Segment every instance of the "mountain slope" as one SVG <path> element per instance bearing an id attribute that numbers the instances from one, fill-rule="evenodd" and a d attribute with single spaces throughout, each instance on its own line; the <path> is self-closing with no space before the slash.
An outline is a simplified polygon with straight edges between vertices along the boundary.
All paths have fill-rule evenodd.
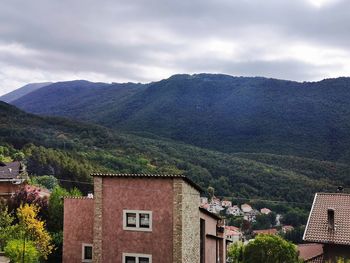
<path id="1" fill-rule="evenodd" d="M 43 83 L 31 83 L 24 86 L 11 92 L 4 95 L 0 97 L 0 101 L 3 101 L 9 103 L 20 98 L 21 97 L 30 93 L 36 90 L 52 84 L 51 82 L 45 82 Z"/>
<path id="2" fill-rule="evenodd" d="M 349 191 L 350 182 L 345 175 L 350 174 L 350 166 L 343 164 L 329 162 L 325 165 L 319 161 L 293 157 L 254 155 L 232 155 L 199 148 L 170 140 L 148 139 L 116 132 L 100 126 L 70 121 L 65 119 L 53 117 L 40 117 L 26 113 L 0 101 L 0 145 L 12 145 L 26 153 L 30 173 L 42 175 L 52 173 L 61 179 L 73 181 L 72 184 L 86 190 L 86 184 L 81 184 L 77 181 L 90 181 L 89 172 L 152 173 L 181 173 L 187 175 L 204 188 L 210 185 L 214 187 L 217 195 L 250 198 L 259 198 L 297 202 L 310 202 L 315 191 L 334 191 L 338 185 L 342 185 Z M 293 160 L 293 166 L 289 165 Z"/>
<path id="3" fill-rule="evenodd" d="M 145 136 L 160 136 L 202 147 L 229 153 L 239 152 L 266 153 L 297 156 L 335 161 L 350 161 L 350 105 L 350 78 L 331 79 L 318 82 L 306 82 L 302 83 L 262 78 L 233 77 L 225 75 L 200 74 L 198 75 L 176 75 L 165 80 L 144 85 L 140 84 L 101 84 L 92 83 L 84 84 L 73 82 L 57 83 L 31 93 L 12 103 L 27 111 L 39 114 L 64 116 L 97 123 L 112 128 Z"/>

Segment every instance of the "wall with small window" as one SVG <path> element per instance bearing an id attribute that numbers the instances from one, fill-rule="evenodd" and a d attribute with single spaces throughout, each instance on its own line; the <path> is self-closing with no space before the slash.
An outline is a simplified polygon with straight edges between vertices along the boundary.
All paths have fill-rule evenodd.
<path id="1" fill-rule="evenodd" d="M 152 231 L 152 211 L 131 210 L 124 210 L 123 213 L 123 230 L 140 231 Z"/>
<path id="2" fill-rule="evenodd" d="M 152 263 L 152 256 L 147 254 L 141 254 L 127 253 L 123 253 L 123 258 L 122 263 Z"/>
<path id="3" fill-rule="evenodd" d="M 134 178 L 103 178 L 103 196 L 102 200 L 103 204 L 103 227 L 102 231 L 103 241 L 103 263 L 124 263 L 126 259 L 122 260 L 122 254 L 135 251 L 140 254 L 148 255 L 152 254 L 153 258 L 127 258 L 131 262 L 140 263 L 149 262 L 156 263 L 173 262 L 173 183 L 172 179 Z"/>
<path id="4" fill-rule="evenodd" d="M 83 243 L 82 246 L 82 262 L 87 263 L 92 262 L 93 256 L 93 246 L 94 245 L 90 244 Z"/>

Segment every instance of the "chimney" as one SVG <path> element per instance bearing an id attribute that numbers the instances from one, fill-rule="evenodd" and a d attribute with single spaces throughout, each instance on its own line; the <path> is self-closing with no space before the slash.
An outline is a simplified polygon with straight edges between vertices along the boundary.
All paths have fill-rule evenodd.
<path id="1" fill-rule="evenodd" d="M 333 208 L 328 208 L 327 212 L 328 224 L 328 229 L 330 230 L 334 230 L 335 228 L 335 212 Z"/>

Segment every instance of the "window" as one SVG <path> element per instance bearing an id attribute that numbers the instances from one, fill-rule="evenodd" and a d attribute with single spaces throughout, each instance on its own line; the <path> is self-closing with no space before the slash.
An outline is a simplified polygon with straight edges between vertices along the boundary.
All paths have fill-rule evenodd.
<path id="1" fill-rule="evenodd" d="M 92 244 L 84 244 L 83 242 L 82 247 L 82 262 L 92 262 L 92 256 L 93 258 L 92 252 L 93 254 L 93 248 Z"/>
<path id="2" fill-rule="evenodd" d="M 123 263 L 152 263 L 152 256 L 150 255 L 141 254 L 123 253 Z"/>
<path id="3" fill-rule="evenodd" d="M 123 228 L 124 230 L 145 231 L 152 231 L 152 213 L 151 211 L 131 210 L 124 210 L 123 213 Z M 142 261 L 139 263 L 143 263 Z"/>

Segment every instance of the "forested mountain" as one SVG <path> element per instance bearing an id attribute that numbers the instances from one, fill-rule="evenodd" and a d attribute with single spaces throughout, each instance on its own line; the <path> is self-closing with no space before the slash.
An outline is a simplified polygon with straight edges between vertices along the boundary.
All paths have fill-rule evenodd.
<path id="1" fill-rule="evenodd" d="M 350 160 L 350 78 L 329 79 L 318 82 L 296 82 L 262 78 L 233 77 L 227 75 L 205 74 L 195 75 L 176 75 L 162 81 L 146 84 L 108 84 L 79 81 L 56 83 L 28 94 L 12 103 L 27 111 L 38 114 L 63 116 L 96 123 L 121 131 L 150 137 L 159 136 L 206 148 L 228 153 L 244 152 L 249 153 L 266 153 L 282 155 L 291 155 L 323 160 L 346 162 Z"/>
<path id="2" fill-rule="evenodd" d="M 3 101 L 9 103 L 19 98 L 36 90 L 52 84 L 51 82 L 46 82 L 42 83 L 31 83 L 24 86 L 11 92 L 6 94 L 2 96 L 0 96 L 0 101 Z"/>
<path id="3" fill-rule="evenodd" d="M 74 182 L 61 181 L 62 183 L 76 186 L 85 191 L 92 188 L 87 184 L 81 182 L 91 182 L 90 172 L 153 173 L 179 173 L 187 175 L 205 189 L 209 186 L 213 186 L 218 196 L 231 196 L 243 198 L 261 198 L 299 202 L 310 202 L 315 191 L 334 191 L 338 185 L 343 185 L 347 191 L 350 186 L 350 166 L 344 164 L 320 161 L 290 156 L 285 156 L 262 154 L 227 154 L 200 148 L 169 140 L 150 139 L 125 134 L 99 126 L 78 122 L 56 117 L 39 117 L 22 111 L 5 103 L 0 102 L 0 145 L 21 150 L 25 154 L 29 172 L 36 175 L 53 174 L 61 180 L 66 180 Z"/>

